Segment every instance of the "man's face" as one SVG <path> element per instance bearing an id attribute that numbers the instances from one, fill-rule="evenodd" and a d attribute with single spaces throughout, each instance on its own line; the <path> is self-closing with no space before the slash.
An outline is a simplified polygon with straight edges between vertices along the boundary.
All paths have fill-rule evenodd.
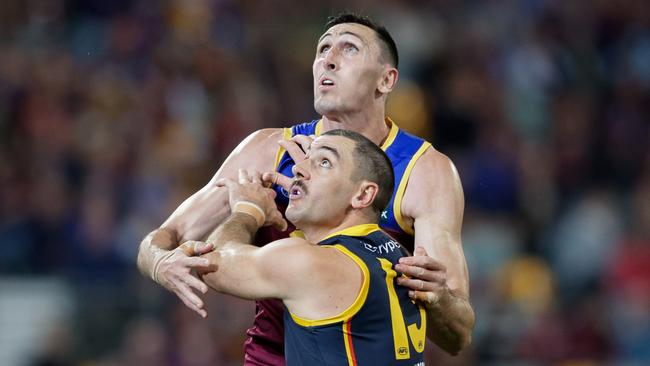
<path id="1" fill-rule="evenodd" d="M 355 23 L 342 23 L 334 26 L 327 30 L 319 40 L 313 65 L 314 91 L 314 106 L 316 111 L 322 115 L 357 112 L 365 109 L 375 98 L 375 94 L 385 66 L 381 61 L 381 50 L 379 38 L 371 28 Z"/>
<path id="2" fill-rule="evenodd" d="M 351 177 L 355 167 L 353 154 L 355 143 L 350 139 L 340 136 L 324 135 L 313 141 L 305 159 L 294 166 L 294 182 L 290 190 L 289 203 L 286 212 L 286 217 L 295 225 L 300 228 L 307 224 L 315 224 L 325 226 L 334 226 L 339 224 L 341 219 L 345 217 L 355 192 L 359 188 L 359 184 L 352 181 Z"/>

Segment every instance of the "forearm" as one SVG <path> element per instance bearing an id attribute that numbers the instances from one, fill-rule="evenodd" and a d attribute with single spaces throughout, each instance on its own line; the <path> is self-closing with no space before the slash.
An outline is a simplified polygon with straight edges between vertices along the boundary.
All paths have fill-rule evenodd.
<path id="1" fill-rule="evenodd" d="M 160 228 L 155 230 L 146 236 L 140 244 L 137 261 L 139 270 L 146 276 L 152 277 L 155 259 L 171 250 L 176 248 L 183 242 L 190 240 L 204 240 L 211 231 L 229 215 L 230 211 L 225 190 L 210 189 L 201 190 L 189 198 L 170 215 Z M 213 209 L 208 214 L 206 208 L 209 203 Z"/>
<path id="2" fill-rule="evenodd" d="M 209 259 L 211 265 L 218 270 L 202 275 L 202 280 L 209 286 L 217 291 L 252 300 L 250 288 L 255 288 L 255 268 L 251 268 L 251 256 L 258 248 L 250 245 L 258 228 L 258 224 L 252 216 L 243 213 L 235 212 L 209 236 L 207 242 L 214 246 L 214 251 L 204 256 Z"/>
<path id="3" fill-rule="evenodd" d="M 475 319 L 474 312 L 468 299 L 464 296 L 457 294 L 452 290 L 448 290 L 447 295 L 441 297 L 435 304 L 427 309 L 427 318 L 428 322 L 427 331 L 427 337 L 437 345 L 447 352 L 452 355 L 456 355 L 471 343 L 471 335 L 474 327 Z"/>
<path id="4" fill-rule="evenodd" d="M 255 234 L 259 228 L 258 224 L 254 217 L 244 213 L 238 212 L 234 212 L 218 227 L 210 234 L 206 242 L 212 244 L 216 250 L 220 249 L 224 245 L 229 242 L 234 242 L 248 244 L 252 243 Z"/>
<path id="5" fill-rule="evenodd" d="M 153 268 L 156 258 L 170 250 L 175 249 L 178 245 L 178 239 L 174 230 L 163 228 L 159 228 L 148 234 L 142 241 L 139 248 L 137 263 L 139 269 L 142 274 L 149 277 L 152 277 Z"/>
<path id="6" fill-rule="evenodd" d="M 205 187 L 191 196 L 179 206 L 161 226 L 175 233 L 177 240 L 177 245 L 188 240 L 195 240 L 204 241 L 214 229 L 225 220 L 230 214 L 227 192 L 224 188 L 212 187 Z"/>

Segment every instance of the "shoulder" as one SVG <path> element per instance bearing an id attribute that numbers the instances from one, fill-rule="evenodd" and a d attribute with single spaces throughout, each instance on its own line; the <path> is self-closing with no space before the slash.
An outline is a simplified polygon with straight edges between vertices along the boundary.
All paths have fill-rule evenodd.
<path id="1" fill-rule="evenodd" d="M 339 255 L 339 251 L 333 247 L 327 246 L 320 246 L 310 242 L 305 239 L 297 237 L 291 237 L 272 242 L 262 247 L 259 251 L 265 256 L 271 255 L 284 258 L 288 266 L 301 265 L 311 268 L 316 265 L 319 266 L 331 264 L 332 257 Z"/>
<path id="2" fill-rule="evenodd" d="M 299 238 L 288 238 L 272 242 L 260 248 L 256 255 L 255 260 L 258 264 L 257 268 L 262 271 L 261 275 L 288 284 L 304 288 L 315 286 L 319 288 L 323 285 L 331 282 L 333 277 L 339 278 L 342 273 L 347 274 L 356 272 L 356 264 L 337 249 L 330 247 L 320 246 Z"/>
<path id="3" fill-rule="evenodd" d="M 450 158 L 433 147 L 429 147 L 420 157 L 415 164 L 411 174 L 405 194 L 403 205 L 404 213 L 411 217 L 416 217 L 424 211 L 430 209 L 430 205 L 436 204 L 445 201 L 456 202 L 462 206 L 464 202 L 462 187 L 458 172 L 454 164 Z"/>

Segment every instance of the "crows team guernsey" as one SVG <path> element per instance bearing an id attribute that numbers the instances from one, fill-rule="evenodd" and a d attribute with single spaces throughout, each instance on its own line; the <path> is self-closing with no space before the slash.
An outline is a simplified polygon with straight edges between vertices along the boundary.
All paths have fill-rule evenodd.
<path id="1" fill-rule="evenodd" d="M 330 318 L 313 320 L 302 319 L 285 309 L 284 319 L 285 331 L 285 354 L 287 366 L 300 365 L 371 365 L 375 366 L 390 365 L 423 365 L 423 353 L 426 341 L 426 313 L 421 305 L 416 305 L 409 297 L 407 288 L 396 285 L 395 279 L 398 274 L 393 268 L 400 258 L 408 254 L 395 240 L 384 232 L 375 224 L 365 224 L 351 227 L 330 235 L 318 244 L 335 248 L 352 259 L 360 268 L 363 274 L 362 286 L 356 299 L 349 307 L 338 315 Z"/>
<path id="2" fill-rule="evenodd" d="M 390 128 L 388 136 L 381 147 L 391 161 L 395 176 L 393 197 L 386 208 L 382 213 L 379 225 L 382 229 L 396 239 L 410 251 L 413 252 L 413 228 L 406 223 L 401 214 L 401 204 L 411 172 L 417 160 L 431 145 L 426 141 L 402 130 L 391 120 L 387 117 L 386 121 Z M 254 324 L 247 332 L 248 338 L 245 343 L 245 365 L 253 366 L 284 365 L 283 304 L 278 300 L 261 300 L 256 303 L 256 314 Z M 287 140 L 296 135 L 320 135 L 323 120 L 315 120 L 284 129 L 283 139 Z M 276 155 L 275 164 L 275 170 L 289 177 L 293 177 L 292 169 L 295 163 L 283 148 L 279 148 Z M 281 233 L 270 227 L 262 228 L 259 232 L 256 243 L 267 243 L 288 236 L 295 228 L 291 224 L 286 232 Z M 288 193 L 279 186 L 273 186 L 277 193 L 276 202 L 281 212 L 285 210 L 288 204 Z"/>

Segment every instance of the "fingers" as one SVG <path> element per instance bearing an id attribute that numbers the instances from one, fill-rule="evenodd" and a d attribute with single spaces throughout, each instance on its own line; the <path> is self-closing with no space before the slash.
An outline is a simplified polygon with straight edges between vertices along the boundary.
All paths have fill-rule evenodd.
<path id="1" fill-rule="evenodd" d="M 299 162 L 305 159 L 305 153 L 301 148 L 299 144 L 293 141 L 289 141 L 281 140 L 283 141 L 279 141 L 279 143 L 287 152 L 294 161 L 295 162 Z"/>
<path id="2" fill-rule="evenodd" d="M 288 225 L 286 221 L 282 215 L 278 210 L 275 210 L 267 219 L 268 223 L 274 227 L 281 231 L 285 231 L 287 229 Z"/>
<path id="3" fill-rule="evenodd" d="M 395 267 L 396 270 L 410 277 L 420 280 L 431 282 L 442 283 L 446 283 L 446 273 L 442 271 L 438 270 L 429 270 L 422 267 L 417 266 L 413 266 L 402 264 L 397 264 Z"/>
<path id="4" fill-rule="evenodd" d="M 427 252 L 426 251 L 423 247 L 419 246 L 417 246 L 414 251 L 414 256 L 428 256 Z"/>
<path id="5" fill-rule="evenodd" d="M 413 291 L 409 291 L 409 297 L 413 300 L 423 303 L 429 306 L 435 305 L 438 301 L 439 301 L 440 297 L 437 293 L 431 292 Z"/>
<path id="6" fill-rule="evenodd" d="M 204 294 L 208 291 L 208 287 L 205 283 L 193 276 L 190 275 L 183 278 L 182 277 L 183 282 L 189 286 L 199 291 Z"/>
<path id="7" fill-rule="evenodd" d="M 422 267 L 429 270 L 446 271 L 446 267 L 441 263 L 428 256 L 424 255 L 417 255 L 410 257 L 403 257 L 399 259 L 399 263 L 406 265 Z M 418 249 L 422 249 L 417 247 L 415 253 L 418 253 Z M 424 249 L 421 250 L 424 251 Z"/>
<path id="8" fill-rule="evenodd" d="M 238 172 L 238 182 L 239 184 L 243 184 L 251 182 L 251 180 L 248 171 L 244 169 L 239 169 Z"/>
<path id="9" fill-rule="evenodd" d="M 438 282 L 430 282 L 419 279 L 415 279 L 403 277 L 398 277 L 396 281 L 398 285 L 405 287 L 411 290 L 417 291 L 432 292 L 440 290 L 444 286 Z"/>
<path id="10" fill-rule="evenodd" d="M 287 177 L 280 173 L 276 172 L 267 172 L 262 175 L 262 180 L 267 183 L 279 185 L 288 191 L 290 188 L 293 181 L 292 178 Z"/>
<path id="11" fill-rule="evenodd" d="M 214 250 L 214 245 L 210 243 L 198 242 L 197 243 L 194 247 L 194 255 L 198 256 L 201 255 L 206 254 Z"/>
<path id="12" fill-rule="evenodd" d="M 180 264 L 193 269 L 210 269 L 210 262 L 207 258 L 197 257 L 188 257 L 179 260 L 179 264 Z"/>
<path id="13" fill-rule="evenodd" d="M 252 183 L 261 184 L 262 184 L 261 173 L 257 171 L 253 171 L 249 173 L 249 177 L 250 177 Z"/>
<path id="14" fill-rule="evenodd" d="M 306 153 L 310 148 L 313 139 L 311 136 L 301 135 L 296 135 L 290 140 L 299 144 L 302 150 L 302 151 Z"/>
<path id="15" fill-rule="evenodd" d="M 192 292 L 192 291 L 187 285 L 183 283 L 179 283 L 175 291 L 176 294 L 187 307 L 196 312 L 203 318 L 207 317 L 207 312 L 203 308 L 204 305 L 202 300 Z"/>
<path id="16" fill-rule="evenodd" d="M 188 256 L 197 256 L 211 252 L 215 248 L 212 244 L 199 241 L 187 241 L 182 244 L 179 248 L 181 250 Z"/>

